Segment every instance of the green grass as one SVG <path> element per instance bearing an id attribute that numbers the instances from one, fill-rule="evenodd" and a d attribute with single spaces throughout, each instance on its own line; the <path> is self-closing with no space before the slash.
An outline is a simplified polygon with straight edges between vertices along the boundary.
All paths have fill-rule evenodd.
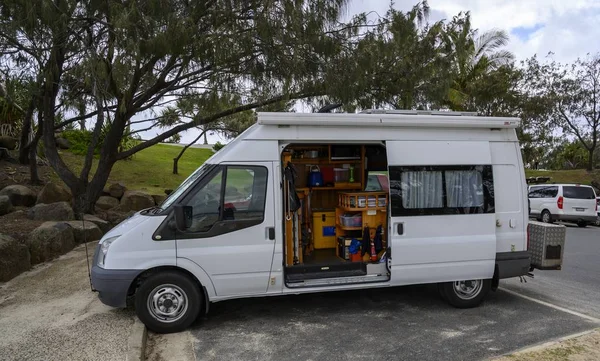
<path id="1" fill-rule="evenodd" d="M 531 170 L 526 170 L 526 177 L 551 177 L 550 183 L 576 183 L 590 185 L 592 180 L 593 179 L 600 180 L 600 171 L 595 171 L 591 173 L 583 169 L 578 169 L 574 170 L 547 171 Z"/>
<path id="2" fill-rule="evenodd" d="M 178 163 L 178 175 L 172 174 L 173 160 L 183 148 L 176 146 L 159 144 L 137 152 L 131 160 L 118 161 L 113 168 L 107 186 L 114 182 L 121 182 L 130 190 L 141 190 L 151 194 L 165 194 L 164 189 L 175 189 L 186 178 L 209 158 L 213 153 L 211 149 L 188 148 Z M 83 165 L 84 158 L 64 150 L 61 155 L 66 164 L 78 175 Z M 94 159 L 92 174 L 95 170 L 98 160 Z"/>

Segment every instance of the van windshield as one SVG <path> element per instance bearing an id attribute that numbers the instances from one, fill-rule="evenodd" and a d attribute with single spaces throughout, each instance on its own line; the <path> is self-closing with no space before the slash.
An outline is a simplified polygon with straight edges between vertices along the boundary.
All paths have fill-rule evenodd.
<path id="1" fill-rule="evenodd" d="M 563 195 L 565 198 L 578 199 L 586 199 L 591 200 L 595 199 L 595 193 L 591 187 L 571 186 L 564 186 L 563 191 Z"/>
<path id="2" fill-rule="evenodd" d="M 194 184 L 197 179 L 214 167 L 214 165 L 205 163 L 201 166 L 194 172 L 185 180 L 181 184 L 177 189 L 170 194 L 160 206 L 160 209 L 164 210 L 174 203 L 190 186 Z"/>

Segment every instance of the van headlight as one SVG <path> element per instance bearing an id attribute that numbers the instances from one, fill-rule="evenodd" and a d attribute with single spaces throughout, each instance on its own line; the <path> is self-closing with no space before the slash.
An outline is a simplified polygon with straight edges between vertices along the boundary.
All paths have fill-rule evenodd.
<path id="1" fill-rule="evenodd" d="M 97 264 L 99 267 L 104 268 L 105 260 L 110 246 L 116 239 L 120 237 L 121 236 L 116 236 L 108 238 L 101 242 L 99 251 L 98 255 Z"/>

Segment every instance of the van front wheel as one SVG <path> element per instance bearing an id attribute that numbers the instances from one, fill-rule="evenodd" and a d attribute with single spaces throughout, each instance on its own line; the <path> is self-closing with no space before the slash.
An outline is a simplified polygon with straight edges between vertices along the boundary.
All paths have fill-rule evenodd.
<path id="1" fill-rule="evenodd" d="M 148 329 L 157 333 L 170 333 L 183 331 L 195 321 L 199 314 L 202 302 L 202 295 L 195 282 L 185 275 L 174 271 L 164 271 L 153 274 L 144 280 L 138 289 L 135 296 L 135 307 L 138 318 L 145 324 Z"/>
<path id="2" fill-rule="evenodd" d="M 483 300 L 491 288 L 491 280 L 487 279 L 480 279 L 478 280 L 472 280 L 449 282 L 441 284 L 441 287 L 448 303 L 457 308 L 470 308 L 478 306 Z"/>

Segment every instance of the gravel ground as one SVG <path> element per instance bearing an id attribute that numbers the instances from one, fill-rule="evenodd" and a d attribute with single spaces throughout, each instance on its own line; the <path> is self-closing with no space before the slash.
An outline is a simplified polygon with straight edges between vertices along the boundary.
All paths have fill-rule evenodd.
<path id="1" fill-rule="evenodd" d="M 52 262 L 38 266 L 8 282 L 0 285 L 0 360 L 125 360 L 127 342 L 134 315 L 132 311 L 113 309 L 103 305 L 90 289 L 86 267 L 85 248 L 81 245 L 69 253 Z M 89 250 L 93 251 L 94 244 L 90 244 Z"/>

